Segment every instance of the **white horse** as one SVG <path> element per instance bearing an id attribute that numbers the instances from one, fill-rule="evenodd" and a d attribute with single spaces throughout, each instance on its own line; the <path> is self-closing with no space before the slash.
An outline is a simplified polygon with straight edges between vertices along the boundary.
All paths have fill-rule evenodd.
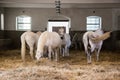
<path id="1" fill-rule="evenodd" d="M 71 38 L 69 34 L 64 32 L 64 29 L 62 28 L 60 28 L 58 34 L 59 32 L 60 37 L 61 36 L 62 41 L 61 50 L 62 48 L 62 52 L 63 58 L 65 56 L 69 56 L 69 50 L 71 43 Z"/>
<path id="2" fill-rule="evenodd" d="M 58 56 L 59 52 L 58 54 L 59 50 L 59 49 L 61 45 L 61 40 L 59 34 L 55 32 L 50 32 L 47 31 L 43 32 L 39 38 L 37 47 L 36 58 L 38 61 L 42 56 L 43 58 L 44 53 L 42 52 L 44 52 L 44 48 L 47 47 L 48 49 L 48 54 L 50 60 L 53 54 L 54 55 L 56 59 L 57 62 L 58 60 Z"/>
<path id="3" fill-rule="evenodd" d="M 71 44 L 70 35 L 66 33 L 63 35 L 62 36 L 62 44 L 61 49 L 62 47 L 62 52 L 63 58 L 65 56 L 69 56 L 69 49 Z"/>
<path id="4" fill-rule="evenodd" d="M 40 31 L 36 33 L 29 31 L 25 32 L 21 35 L 21 56 L 23 61 L 25 61 L 26 45 L 27 44 L 29 46 L 30 50 L 30 54 L 32 59 L 34 59 L 33 55 L 34 47 L 36 48 L 38 39 L 41 33 Z"/>
<path id="5" fill-rule="evenodd" d="M 96 57 L 97 55 L 97 62 L 99 59 L 99 54 L 103 43 L 103 39 L 104 40 L 110 37 L 110 33 L 112 32 L 107 32 L 103 34 L 103 31 L 99 29 L 94 32 L 92 31 L 89 31 L 85 33 L 84 33 L 83 37 L 83 41 L 85 52 L 87 55 L 87 62 L 90 63 L 91 63 L 91 53 L 96 50 L 95 49 L 97 50 Z"/>
<path id="6" fill-rule="evenodd" d="M 96 48 L 97 50 L 97 54 L 96 52 L 97 58 L 97 62 L 99 59 L 99 55 L 103 42 L 103 40 L 101 40 L 97 42 L 92 41 L 93 38 L 96 38 L 102 35 L 103 35 L 103 31 L 101 30 L 96 30 L 95 32 L 91 31 L 89 31 L 85 33 L 84 33 L 83 37 L 83 41 L 85 52 L 87 55 L 87 62 L 90 63 L 91 63 L 91 54 Z"/>

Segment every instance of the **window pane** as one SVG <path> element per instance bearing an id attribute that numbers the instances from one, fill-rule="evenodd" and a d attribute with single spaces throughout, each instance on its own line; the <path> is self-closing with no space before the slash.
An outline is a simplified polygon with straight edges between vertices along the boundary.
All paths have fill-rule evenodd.
<path id="1" fill-rule="evenodd" d="M 99 29 L 99 25 L 87 25 L 87 30 L 95 30 Z"/>
<path id="2" fill-rule="evenodd" d="M 99 22 L 99 18 L 87 18 L 87 24 L 99 24 L 100 20 Z"/>
<path id="3" fill-rule="evenodd" d="M 18 29 L 31 29 L 31 25 L 29 24 L 18 24 Z"/>
<path id="4" fill-rule="evenodd" d="M 30 23 L 31 21 L 30 17 L 18 17 L 18 23 Z"/>

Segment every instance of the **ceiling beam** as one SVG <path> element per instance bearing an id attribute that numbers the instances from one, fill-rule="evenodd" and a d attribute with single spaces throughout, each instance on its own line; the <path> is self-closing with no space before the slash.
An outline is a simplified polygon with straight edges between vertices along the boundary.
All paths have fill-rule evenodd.
<path id="1" fill-rule="evenodd" d="M 100 4 L 97 3 L 95 4 L 96 3 L 92 4 L 88 3 L 90 4 L 85 4 L 73 3 L 67 4 L 69 3 L 63 3 L 62 5 L 61 3 L 61 8 L 120 8 L 120 3 L 112 4 L 113 3 L 109 4 L 105 3 L 107 4 L 101 4 L 103 3 Z M 46 3 L 42 4 L 29 4 L 17 3 L 3 4 L 0 3 L 0 7 L 8 7 L 21 8 L 55 8 L 55 4 L 51 3 L 51 4 Z"/>
<path id="2" fill-rule="evenodd" d="M 63 3 L 120 3 L 120 0 L 60 0 L 62 4 Z M 28 4 L 35 3 L 54 3 L 56 1 L 54 0 L 0 0 L 0 3 L 30 3 Z"/>

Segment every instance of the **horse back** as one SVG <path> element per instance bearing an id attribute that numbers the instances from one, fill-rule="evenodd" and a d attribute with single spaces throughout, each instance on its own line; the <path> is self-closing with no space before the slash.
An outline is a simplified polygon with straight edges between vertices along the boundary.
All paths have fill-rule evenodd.
<path id="1" fill-rule="evenodd" d="M 42 33 L 39 39 L 40 46 L 42 44 L 48 46 L 53 46 L 54 47 L 60 45 L 61 41 L 59 34 L 55 32 L 50 32 L 46 31 Z"/>

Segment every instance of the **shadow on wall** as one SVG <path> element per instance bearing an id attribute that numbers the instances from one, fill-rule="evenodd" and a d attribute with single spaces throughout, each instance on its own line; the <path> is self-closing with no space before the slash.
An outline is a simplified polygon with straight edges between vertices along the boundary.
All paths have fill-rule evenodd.
<path id="1" fill-rule="evenodd" d="M 12 40 L 10 39 L 0 39 L 0 50 L 4 50 L 10 48 L 10 44 L 12 46 L 11 42 L 12 44 Z"/>
<path id="2" fill-rule="evenodd" d="M 10 48 L 11 42 L 12 42 L 11 39 L 7 38 L 5 38 L 4 31 L 0 31 L 0 50 L 2 50 Z"/>
<path id="3" fill-rule="evenodd" d="M 1 50 L 8 49 L 15 49 L 20 48 L 20 35 L 24 32 L 22 31 L 8 31 L 4 30 L 6 31 L 0 31 L 0 33 L 4 33 L 0 36 L 4 36 L 0 38 L 0 48 Z"/>

